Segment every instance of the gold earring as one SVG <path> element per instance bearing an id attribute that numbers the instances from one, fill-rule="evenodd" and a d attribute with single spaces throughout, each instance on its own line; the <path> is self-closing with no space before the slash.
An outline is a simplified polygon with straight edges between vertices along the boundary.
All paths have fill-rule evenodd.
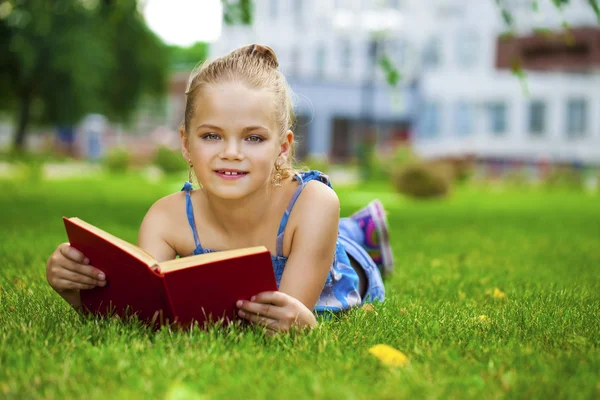
<path id="1" fill-rule="evenodd" d="M 276 162 L 275 165 L 275 172 L 273 177 L 272 178 L 271 182 L 274 187 L 281 187 L 281 183 L 282 177 L 281 171 L 282 171 L 280 166 L 278 162 Z"/>
<path id="2" fill-rule="evenodd" d="M 193 165 L 191 162 L 191 160 L 189 160 L 189 179 L 188 177 L 189 183 L 193 185 L 192 175 L 192 171 Z"/>

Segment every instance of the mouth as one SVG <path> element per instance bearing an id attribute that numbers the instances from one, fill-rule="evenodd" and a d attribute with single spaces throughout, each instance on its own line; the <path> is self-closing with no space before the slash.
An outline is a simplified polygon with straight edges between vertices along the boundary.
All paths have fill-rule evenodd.
<path id="1" fill-rule="evenodd" d="M 220 174 L 236 176 L 239 175 L 245 175 L 249 173 L 247 172 L 238 170 L 224 169 L 218 169 L 220 170 L 215 170 L 215 172 Z"/>
<path id="2" fill-rule="evenodd" d="M 223 178 L 230 179 L 239 178 L 244 176 L 248 174 L 248 172 L 244 171 L 228 169 L 219 169 L 213 171 L 219 176 Z"/>

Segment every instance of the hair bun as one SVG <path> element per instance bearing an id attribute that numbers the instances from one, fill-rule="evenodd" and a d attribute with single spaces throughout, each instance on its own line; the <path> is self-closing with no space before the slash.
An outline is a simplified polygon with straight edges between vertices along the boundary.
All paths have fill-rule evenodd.
<path id="1" fill-rule="evenodd" d="M 275 69 L 279 67 L 278 59 L 274 51 L 271 47 L 264 45 L 256 44 L 253 44 L 242 47 L 240 50 L 248 56 L 253 57 L 257 57 L 263 60 L 270 66 Z"/>

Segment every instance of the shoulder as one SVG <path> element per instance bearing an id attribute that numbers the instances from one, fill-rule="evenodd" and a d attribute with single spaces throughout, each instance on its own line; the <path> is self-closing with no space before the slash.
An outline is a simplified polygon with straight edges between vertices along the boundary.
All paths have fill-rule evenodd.
<path id="1" fill-rule="evenodd" d="M 146 218 L 161 220 L 168 220 L 175 209 L 176 206 L 179 205 L 185 201 L 185 192 L 177 192 L 179 193 L 174 193 L 161 198 L 154 202 L 148 210 L 146 214 Z"/>
<path id="2" fill-rule="evenodd" d="M 161 232 L 169 230 L 171 226 L 182 214 L 185 215 L 185 192 L 178 192 L 166 196 L 159 199 L 152 204 L 146 213 L 143 220 L 141 229 L 147 229 L 156 232 Z"/>
<path id="3" fill-rule="evenodd" d="M 300 217 L 300 221 L 312 220 L 322 218 L 329 222 L 330 219 L 335 219 L 339 217 L 340 207 L 340 202 L 338 197 L 334 190 L 326 184 L 318 180 L 310 180 L 304 184 L 304 188 L 295 205 L 296 213 L 297 217 Z"/>

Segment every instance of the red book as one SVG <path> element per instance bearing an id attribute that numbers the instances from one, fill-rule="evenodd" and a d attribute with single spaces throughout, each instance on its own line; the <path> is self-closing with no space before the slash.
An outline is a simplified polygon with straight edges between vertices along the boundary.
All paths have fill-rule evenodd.
<path id="1" fill-rule="evenodd" d="M 276 291 L 277 287 L 270 254 L 264 246 L 210 253 L 159 262 L 142 249 L 77 218 L 63 218 L 70 244 L 89 258 L 91 265 L 103 271 L 106 276 L 107 285 L 79 292 L 85 312 L 103 315 L 113 312 L 121 316 L 136 314 L 143 321 L 156 327 L 167 322 L 190 327 L 196 320 L 201 328 L 204 322 L 222 320 L 227 323 L 237 319 L 236 301 L 249 298 L 263 291 Z"/>

